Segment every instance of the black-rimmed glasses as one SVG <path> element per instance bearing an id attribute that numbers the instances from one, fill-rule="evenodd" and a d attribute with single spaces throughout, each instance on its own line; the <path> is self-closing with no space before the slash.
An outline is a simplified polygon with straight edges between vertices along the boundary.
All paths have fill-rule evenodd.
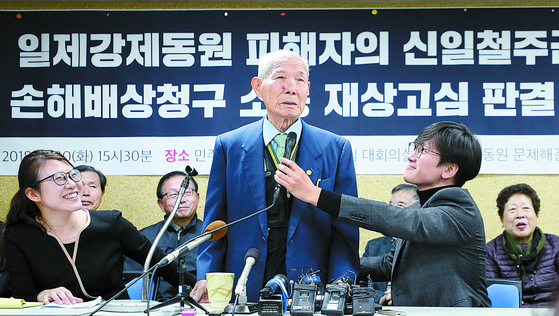
<path id="1" fill-rule="evenodd" d="M 46 177 L 36 182 L 38 184 L 50 178 L 52 178 L 55 183 L 60 186 L 66 185 L 68 178 L 72 179 L 76 183 L 77 182 L 81 180 L 81 175 L 80 171 L 76 169 L 73 169 L 68 172 L 62 172 L 60 171 Z"/>
<path id="2" fill-rule="evenodd" d="M 413 152 L 415 152 L 418 159 L 422 156 L 424 152 L 428 152 L 440 156 L 440 153 L 437 152 L 432 150 L 427 149 L 422 145 L 424 144 L 417 144 L 417 146 L 414 142 L 410 142 L 408 146 L 408 153 L 410 154 Z"/>
<path id="3" fill-rule="evenodd" d="M 162 195 L 165 196 L 169 199 L 172 200 L 178 199 L 177 198 L 179 193 L 175 191 L 172 190 Z M 183 197 L 189 197 L 193 196 L 196 192 L 194 189 L 189 188 L 185 190 Z"/>

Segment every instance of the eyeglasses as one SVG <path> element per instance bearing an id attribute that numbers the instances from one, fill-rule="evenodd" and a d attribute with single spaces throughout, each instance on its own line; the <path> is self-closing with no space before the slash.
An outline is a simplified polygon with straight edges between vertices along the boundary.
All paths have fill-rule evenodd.
<path id="1" fill-rule="evenodd" d="M 165 197 L 165 196 L 170 200 L 176 200 L 179 194 L 179 193 L 173 190 L 172 190 L 162 195 Z M 193 196 L 196 192 L 194 189 L 189 188 L 185 190 L 183 197 L 189 197 Z"/>
<path id="2" fill-rule="evenodd" d="M 72 179 L 75 182 L 79 182 L 81 179 L 81 175 L 80 171 L 76 169 L 73 169 L 68 172 L 62 172 L 60 171 L 46 177 L 36 182 L 38 184 L 50 178 L 52 178 L 54 182 L 55 183 L 60 186 L 62 186 L 66 184 L 68 180 L 68 178 Z"/>
<path id="3" fill-rule="evenodd" d="M 413 152 L 415 152 L 418 159 L 422 156 L 424 152 L 428 152 L 440 156 L 440 153 L 437 152 L 432 150 L 427 149 L 421 144 L 416 145 L 414 142 L 410 142 L 408 146 L 408 153 L 410 154 Z"/>

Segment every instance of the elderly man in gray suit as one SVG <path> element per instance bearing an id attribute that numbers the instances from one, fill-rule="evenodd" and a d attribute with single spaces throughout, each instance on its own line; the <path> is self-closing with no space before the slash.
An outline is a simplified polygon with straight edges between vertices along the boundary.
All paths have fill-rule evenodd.
<path id="1" fill-rule="evenodd" d="M 314 186 L 304 172 L 293 161 L 281 159 L 285 166 L 279 166 L 275 176 L 277 183 L 282 185 L 297 198 L 312 204 L 336 217 L 340 221 L 379 232 L 385 235 L 400 238 L 389 254 L 376 262 L 372 277 L 379 281 L 392 279 L 392 292 L 386 298 L 385 304 L 404 306 L 438 306 L 485 307 L 491 305 L 486 288 L 485 269 L 485 237 L 483 220 L 477 205 L 466 189 L 461 188 L 465 182 L 476 177 L 480 169 L 482 157 L 481 146 L 478 139 L 465 125 L 452 122 L 437 122 L 426 127 L 410 145 L 408 164 L 404 173 L 404 181 L 417 185 L 420 202 L 404 209 L 385 203 L 339 194 Z"/>

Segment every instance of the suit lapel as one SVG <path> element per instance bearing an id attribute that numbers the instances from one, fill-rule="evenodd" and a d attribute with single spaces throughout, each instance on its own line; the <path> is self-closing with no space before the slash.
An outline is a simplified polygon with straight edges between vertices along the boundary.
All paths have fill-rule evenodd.
<path id="1" fill-rule="evenodd" d="M 244 156 L 241 161 L 244 175 L 249 189 L 249 193 L 256 207 L 256 211 L 266 208 L 265 188 L 264 169 L 263 165 L 264 157 L 263 158 L 264 150 L 262 128 L 263 120 L 254 123 L 254 124 L 248 132 L 246 138 L 243 140 L 242 147 L 244 151 Z M 267 215 L 261 212 L 258 216 L 262 232 L 265 237 L 267 234 Z"/>
<path id="2" fill-rule="evenodd" d="M 313 183 L 316 183 L 322 173 L 322 165 L 321 161 L 322 157 L 322 153 L 318 146 L 313 132 L 303 120 L 302 122 L 303 127 L 302 130 L 302 134 L 300 140 L 299 157 L 298 164 L 309 176 Z M 302 217 L 307 207 L 307 203 L 295 198 L 294 197 L 292 205 L 288 234 L 287 238 L 290 240 L 299 224 Z"/>
<path id="3" fill-rule="evenodd" d="M 401 239 L 397 238 L 399 239 L 396 239 L 395 250 L 392 264 L 392 268 L 391 279 L 394 279 L 394 271 L 396 271 L 396 267 L 399 263 L 399 258 L 406 244 L 406 240 Z"/>

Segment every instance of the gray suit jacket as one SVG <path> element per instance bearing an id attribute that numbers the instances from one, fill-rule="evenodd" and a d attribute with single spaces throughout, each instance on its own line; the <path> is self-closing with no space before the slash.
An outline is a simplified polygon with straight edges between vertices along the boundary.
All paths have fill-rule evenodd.
<path id="1" fill-rule="evenodd" d="M 467 190 L 456 187 L 448 187 L 438 191 L 421 207 L 419 202 L 403 209 L 385 203 L 342 195 L 339 220 L 354 225 L 379 232 L 385 235 L 399 238 L 391 253 L 375 261 L 371 271 L 373 280 L 392 278 L 392 294 L 394 305 L 407 306 L 491 306 L 486 290 L 485 239 L 483 220 L 479 210 Z"/>

